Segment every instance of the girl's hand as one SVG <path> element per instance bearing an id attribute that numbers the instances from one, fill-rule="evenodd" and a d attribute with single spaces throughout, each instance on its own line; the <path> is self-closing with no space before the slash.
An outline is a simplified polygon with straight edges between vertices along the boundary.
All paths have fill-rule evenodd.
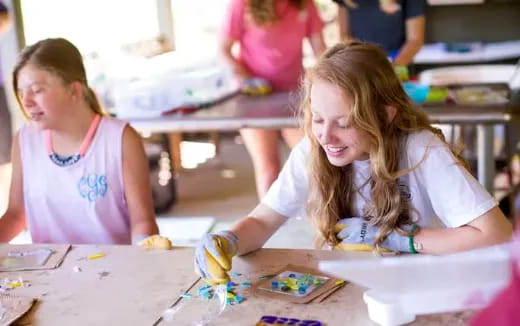
<path id="1" fill-rule="evenodd" d="M 238 251 L 238 237 L 230 231 L 223 231 L 215 234 L 207 234 L 196 247 L 195 252 L 195 268 L 197 273 L 210 285 L 222 284 L 226 284 L 230 279 L 227 272 L 231 270 L 232 264 L 231 259 Z"/>
<path id="2" fill-rule="evenodd" d="M 249 78 L 245 80 L 242 84 L 241 89 L 242 92 L 248 95 L 266 95 L 272 92 L 272 88 L 270 84 L 267 80 L 260 78 L 255 78 L 257 77 L 253 78 Z"/>
<path id="3" fill-rule="evenodd" d="M 379 229 L 360 217 L 352 217 L 339 220 L 335 227 L 337 233 L 337 237 L 341 242 L 333 248 L 333 249 L 356 251 L 370 251 L 375 250 L 375 240 Z M 395 232 L 391 232 L 387 237 L 381 246 L 383 251 L 406 252 L 410 252 L 410 239 L 406 236 L 402 236 Z"/>
<path id="4" fill-rule="evenodd" d="M 157 249 L 163 249 L 168 250 L 172 248 L 172 244 L 170 240 L 166 237 L 158 235 L 153 235 L 147 237 L 141 241 L 137 242 L 139 246 L 147 247 Z"/>

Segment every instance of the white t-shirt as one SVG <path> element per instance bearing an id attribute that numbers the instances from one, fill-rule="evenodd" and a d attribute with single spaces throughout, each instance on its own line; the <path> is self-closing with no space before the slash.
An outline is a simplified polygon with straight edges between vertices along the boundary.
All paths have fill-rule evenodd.
<path id="1" fill-rule="evenodd" d="M 429 131 L 421 131 L 409 135 L 406 141 L 406 149 L 400 163 L 400 169 L 417 167 L 399 179 L 398 182 L 402 197 L 410 201 L 410 213 L 413 220 L 422 227 L 458 227 L 466 224 L 498 205 L 496 201 L 463 166 L 457 163 L 456 159 L 448 147 L 435 135 Z M 306 138 L 293 149 L 278 178 L 261 202 L 286 217 L 292 217 L 304 214 L 307 201 L 309 182 L 306 160 L 310 150 L 310 141 Z M 370 183 L 366 182 L 370 176 L 370 160 L 353 162 L 354 184 L 356 188 L 364 186 L 354 195 L 352 209 L 353 216 L 363 216 L 364 207 L 371 197 L 370 192 Z"/>

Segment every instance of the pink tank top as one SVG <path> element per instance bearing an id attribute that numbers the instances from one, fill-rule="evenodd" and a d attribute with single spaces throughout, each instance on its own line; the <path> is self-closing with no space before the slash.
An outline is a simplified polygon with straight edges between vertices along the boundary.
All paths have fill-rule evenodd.
<path id="1" fill-rule="evenodd" d="M 46 150 L 44 131 L 31 124 L 24 125 L 19 132 L 23 175 L 23 191 L 27 223 L 34 243 L 108 244 L 131 244 L 131 230 L 128 210 L 125 198 L 122 165 L 122 137 L 126 122 L 103 116 L 90 146 L 85 155 L 73 165 L 61 167 L 52 162 Z"/>

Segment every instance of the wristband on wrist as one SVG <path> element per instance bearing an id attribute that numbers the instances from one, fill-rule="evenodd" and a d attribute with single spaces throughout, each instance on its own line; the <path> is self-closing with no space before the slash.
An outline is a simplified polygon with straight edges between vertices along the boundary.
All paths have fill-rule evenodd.
<path id="1" fill-rule="evenodd" d="M 409 249 L 411 253 L 416 254 L 418 253 L 415 248 L 414 241 L 414 235 L 410 235 L 409 237 L 408 235 L 409 243 Z M 413 233 L 418 229 L 418 225 L 417 224 L 413 224 L 411 232 Z"/>
<path id="2" fill-rule="evenodd" d="M 238 243 L 238 236 L 233 232 L 228 230 L 224 230 L 217 233 L 215 234 L 223 236 L 227 239 L 233 241 L 234 243 Z"/>

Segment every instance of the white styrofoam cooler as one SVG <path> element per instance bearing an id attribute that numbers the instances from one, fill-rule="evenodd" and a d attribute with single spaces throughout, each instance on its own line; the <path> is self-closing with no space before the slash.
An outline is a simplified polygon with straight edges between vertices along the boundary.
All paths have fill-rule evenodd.
<path id="1" fill-rule="evenodd" d="M 334 276 L 368 288 L 363 297 L 368 309 L 369 318 L 380 325 L 387 326 L 400 325 L 414 321 L 416 315 L 449 312 L 481 308 L 488 304 L 494 297 L 510 280 L 509 245 L 501 245 L 457 254 L 441 256 L 423 255 L 413 255 L 387 258 L 363 260 L 348 260 L 322 261 L 319 265 L 320 270 Z"/>

